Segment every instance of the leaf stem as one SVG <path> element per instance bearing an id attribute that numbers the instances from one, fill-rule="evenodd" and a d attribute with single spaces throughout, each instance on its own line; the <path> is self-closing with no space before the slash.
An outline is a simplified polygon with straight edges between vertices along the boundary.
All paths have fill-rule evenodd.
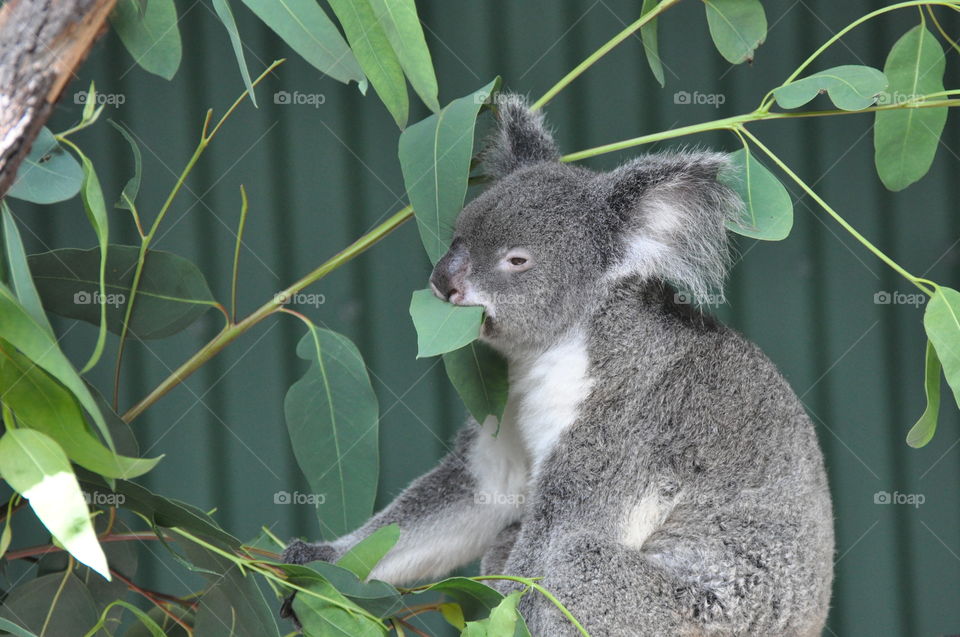
<path id="1" fill-rule="evenodd" d="M 745 128 L 740 127 L 740 131 L 764 153 L 825 211 L 851 235 L 878 258 L 926 294 L 932 295 L 932 290 L 927 288 L 918 278 L 912 275 L 863 236 L 828 204 L 775 154 L 754 135 Z"/>
<path id="2" fill-rule="evenodd" d="M 68 555 L 68 563 L 63 576 L 47 611 L 40 633 L 39 637 L 44 637 L 45 635 L 53 614 L 65 588 L 67 582 L 72 574 L 75 563 L 75 561 L 72 555 Z"/>
<path id="3" fill-rule="evenodd" d="M 407 205 L 382 223 L 291 285 L 277 294 L 241 321 L 227 326 L 202 348 L 179 367 L 143 399 L 127 411 L 122 418 L 129 423 L 138 416 L 147 408 L 189 376 L 243 333 L 269 316 L 277 312 L 283 305 L 283 300 L 292 296 L 348 262 L 378 242 L 399 226 L 411 218 L 413 214 L 411 206 Z"/>
<path id="4" fill-rule="evenodd" d="M 228 320 L 232 323 L 236 323 L 237 309 L 237 294 L 238 268 L 240 252 L 248 209 L 248 199 L 242 183 L 240 187 L 241 201 L 241 209 L 234 254 L 231 282 L 231 311 Z"/>
<path id="5" fill-rule="evenodd" d="M 531 110 L 539 110 L 590 67 L 600 59 L 646 24 L 657 17 L 671 7 L 678 4 L 681 0 L 662 0 L 657 6 L 650 10 L 625 28 L 579 64 L 562 78 L 531 106 Z"/>

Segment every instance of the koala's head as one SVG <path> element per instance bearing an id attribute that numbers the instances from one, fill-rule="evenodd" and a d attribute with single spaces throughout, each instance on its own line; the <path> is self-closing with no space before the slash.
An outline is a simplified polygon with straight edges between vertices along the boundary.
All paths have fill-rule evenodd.
<path id="1" fill-rule="evenodd" d="M 502 94 L 498 100 L 498 127 L 484 154 L 485 169 L 495 182 L 460 213 L 450 249 L 435 266 L 430 282 L 436 295 L 454 304 L 484 306 L 486 313 L 482 337 L 503 351 L 547 346 L 585 319 L 614 283 L 625 278 L 669 280 L 701 297 L 722 283 L 727 257 L 725 221 L 735 215 L 740 203 L 734 192 L 717 182 L 718 172 L 727 166 L 724 155 L 705 152 L 683 152 L 643 156 L 609 173 L 598 173 L 560 162 L 559 152 L 539 113 L 530 111 L 521 97 Z"/>

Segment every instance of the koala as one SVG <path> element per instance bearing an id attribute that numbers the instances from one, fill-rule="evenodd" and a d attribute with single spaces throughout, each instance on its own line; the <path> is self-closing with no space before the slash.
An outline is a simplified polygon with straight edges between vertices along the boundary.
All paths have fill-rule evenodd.
<path id="1" fill-rule="evenodd" d="M 468 422 L 439 466 L 418 479 L 360 529 L 331 543 L 309 544 L 294 539 L 283 555 L 286 562 L 333 561 L 380 526 L 397 522 L 402 536 L 370 576 L 399 585 L 441 576 L 480 557 L 483 573 L 538 577 L 594 637 L 771 635 L 815 636 L 824 628 L 830 599 L 834 550 L 833 517 L 824 464 L 813 425 L 787 382 L 759 348 L 685 301 L 703 296 L 722 283 L 728 258 L 725 224 L 743 203 L 716 178 L 727 166 L 724 154 L 689 150 L 642 156 L 606 173 L 563 163 L 543 119 L 516 95 L 499 99 L 497 128 L 483 158 L 493 184 L 460 212 L 449 251 L 435 266 L 429 282 L 435 294 L 451 303 L 484 307 L 481 339 L 503 354 L 509 365 L 509 398 L 502 418 Z M 552 603 L 534 591 L 521 598 L 520 609 L 534 637 L 562 637 L 580 634 Z M 504 594 L 518 585 L 504 581 L 495 584 Z"/>

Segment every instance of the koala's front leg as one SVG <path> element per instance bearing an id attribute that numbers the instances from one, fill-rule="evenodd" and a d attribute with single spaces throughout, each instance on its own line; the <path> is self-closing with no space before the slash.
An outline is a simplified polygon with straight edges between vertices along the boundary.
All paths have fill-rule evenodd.
<path id="1" fill-rule="evenodd" d="M 383 526 L 395 523 L 401 528 L 400 539 L 396 545 L 372 571 L 371 578 L 383 580 L 395 585 L 404 585 L 422 579 L 442 576 L 479 557 L 494 541 L 500 531 L 519 518 L 522 498 L 501 498 L 503 475 L 491 475 L 490 472 L 507 472 L 502 465 L 510 460 L 500 457 L 499 447 L 508 442 L 470 424 L 458 437 L 455 448 L 434 470 L 417 479 L 390 504 L 358 530 L 329 543 L 309 544 L 295 539 L 284 552 L 282 560 L 292 563 L 304 563 L 316 560 L 335 561 L 361 540 Z"/>

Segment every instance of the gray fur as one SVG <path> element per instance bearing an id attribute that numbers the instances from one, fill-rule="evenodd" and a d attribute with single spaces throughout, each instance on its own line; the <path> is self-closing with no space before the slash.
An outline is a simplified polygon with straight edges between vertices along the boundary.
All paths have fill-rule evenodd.
<path id="1" fill-rule="evenodd" d="M 458 285 L 460 303 L 485 305 L 484 339 L 508 357 L 512 390 L 498 438 L 491 438 L 494 422 L 467 424 L 453 453 L 356 533 L 312 551 L 297 543 L 284 556 L 293 561 L 341 552 L 383 524 L 398 522 L 402 540 L 379 567 L 397 585 L 482 556 L 484 572 L 539 577 L 595 637 L 630 637 L 650 635 L 819 635 L 827 617 L 833 571 L 833 517 L 823 461 L 812 423 L 783 377 L 757 347 L 689 305 L 678 304 L 669 279 L 700 294 L 720 283 L 727 257 L 724 223 L 738 208 L 734 195 L 715 180 L 725 160 L 714 153 L 688 152 L 645 156 L 606 174 L 557 163 L 555 149 L 537 155 L 529 147 L 554 148 L 539 117 L 521 112 L 513 97 L 494 149 L 488 151 L 499 179 L 459 215 L 452 251 L 437 264 L 431 283 L 442 298 Z M 535 637 L 564 637 L 578 633 L 546 598 L 530 592 L 519 605 Z M 533 259 L 529 270 L 509 270 L 507 256 L 520 247 Z M 497 494 L 515 491 L 521 504 L 479 496 L 489 490 Z M 506 593 L 516 585 L 505 581 L 497 586 Z"/>

